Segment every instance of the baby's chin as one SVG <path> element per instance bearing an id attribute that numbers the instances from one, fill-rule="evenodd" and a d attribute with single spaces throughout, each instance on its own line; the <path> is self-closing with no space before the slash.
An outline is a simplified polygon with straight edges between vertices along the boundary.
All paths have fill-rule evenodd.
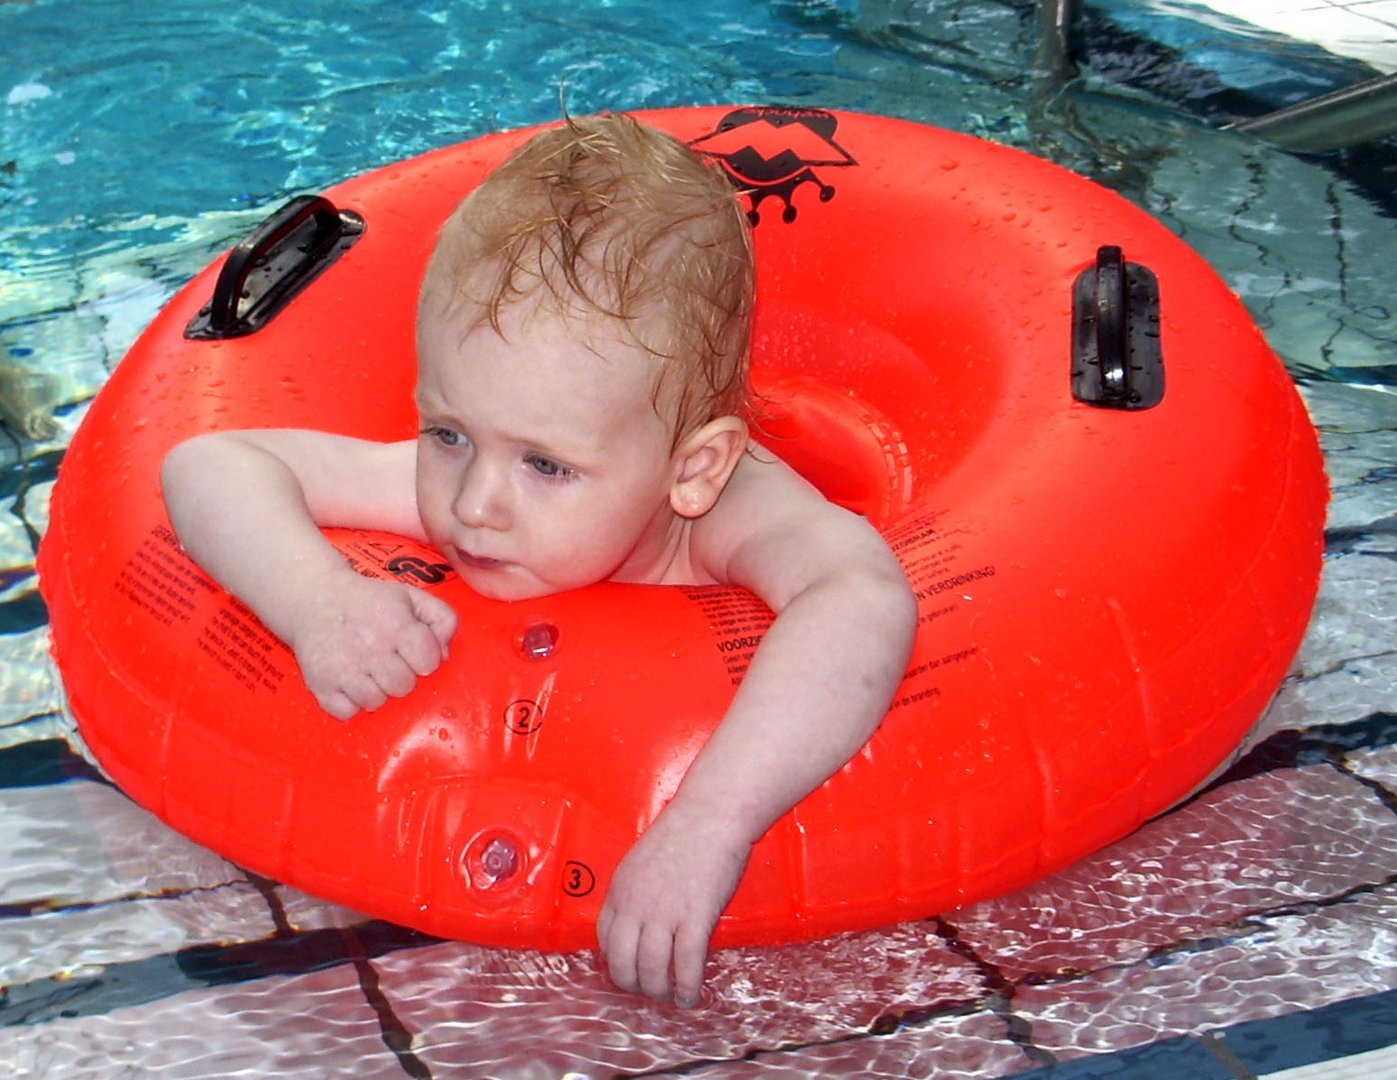
<path id="1" fill-rule="evenodd" d="M 451 560 L 457 573 L 474 592 L 487 599 L 508 602 L 535 599 L 556 593 L 559 589 L 539 580 L 523 568 L 513 564 L 503 564 L 486 568 L 460 564 L 459 560 Z"/>

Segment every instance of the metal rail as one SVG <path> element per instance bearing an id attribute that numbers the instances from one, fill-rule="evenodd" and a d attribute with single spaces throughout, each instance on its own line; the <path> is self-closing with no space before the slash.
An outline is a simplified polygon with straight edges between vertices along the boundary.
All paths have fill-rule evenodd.
<path id="1" fill-rule="evenodd" d="M 1231 125 L 1231 129 L 1254 134 L 1287 150 L 1302 153 L 1321 153 L 1380 139 L 1397 132 L 1397 74 L 1391 74 L 1325 94 L 1267 114 Z"/>
<path id="2" fill-rule="evenodd" d="M 1329 93 L 1260 116 L 1229 125 L 1229 129 L 1253 134 L 1289 151 L 1300 153 L 1321 153 L 1378 140 L 1397 133 L 1397 74 L 1390 74 Z M 1040 0 L 1037 6 L 1038 43 L 1033 70 L 1040 80 L 1066 82 L 1079 73 L 1072 47 L 1075 26 L 1081 14 L 1082 0 Z"/>
<path id="3" fill-rule="evenodd" d="M 1071 45 L 1071 38 L 1081 10 L 1081 0 L 1040 0 L 1037 10 L 1038 45 L 1033 68 L 1038 76 L 1066 80 L 1076 76 L 1077 68 Z"/>

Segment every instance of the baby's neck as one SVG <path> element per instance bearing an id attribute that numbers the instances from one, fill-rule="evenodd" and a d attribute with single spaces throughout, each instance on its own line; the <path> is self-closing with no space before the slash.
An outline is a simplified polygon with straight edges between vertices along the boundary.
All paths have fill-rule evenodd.
<path id="1" fill-rule="evenodd" d="M 696 559 L 692 544 L 695 522 L 666 509 L 669 519 L 654 536 L 638 545 L 632 556 L 611 580 L 628 583 L 675 585 L 704 585 L 717 583 L 716 578 Z"/>

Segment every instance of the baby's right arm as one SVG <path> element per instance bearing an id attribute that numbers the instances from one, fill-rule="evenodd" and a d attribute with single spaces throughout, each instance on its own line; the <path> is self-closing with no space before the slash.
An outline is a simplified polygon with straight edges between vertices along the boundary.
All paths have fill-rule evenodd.
<path id="1" fill-rule="evenodd" d="M 415 443 L 380 444 L 312 431 L 252 430 L 201 435 L 177 446 L 165 458 L 161 478 L 166 507 L 181 542 L 194 560 L 256 613 L 266 626 L 293 649 L 308 688 L 327 712 L 346 720 L 361 708 L 375 709 L 391 696 L 402 696 L 441 663 L 455 626 L 455 614 L 447 604 L 410 585 L 360 577 L 322 536 L 319 526 L 334 525 L 383 530 L 423 539 L 415 498 Z"/>

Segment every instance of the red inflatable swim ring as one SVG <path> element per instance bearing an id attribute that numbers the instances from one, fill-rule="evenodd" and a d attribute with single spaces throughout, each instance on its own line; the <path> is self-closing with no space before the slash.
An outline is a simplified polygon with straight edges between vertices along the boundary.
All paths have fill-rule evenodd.
<path id="1" fill-rule="evenodd" d="M 716 944 L 794 940 L 926 915 L 1027 884 L 1124 835 L 1187 794 L 1227 758 L 1261 714 L 1297 649 L 1316 591 L 1326 490 L 1315 435 L 1291 381 L 1237 301 L 1201 259 L 1150 217 L 1096 185 L 1015 150 L 897 120 L 812 110 L 697 108 L 639 114 L 723 162 L 750 195 L 760 278 L 753 369 L 773 411 L 763 437 L 835 499 L 869 516 L 901 557 L 921 601 L 918 643 L 902 689 L 870 744 L 764 836 L 716 933 Z M 428 548 L 389 535 L 337 532 L 333 539 L 364 574 L 407 578 L 451 601 L 461 615 L 451 661 L 407 698 L 343 725 L 314 706 L 287 651 L 182 555 L 163 512 L 157 469 L 168 446 L 193 433 L 233 426 L 312 426 L 388 441 L 412 436 L 414 294 L 437 227 L 466 190 L 531 132 L 515 130 L 444 149 L 352 179 L 263 228 L 255 251 L 207 269 L 165 307 L 91 405 L 63 464 L 39 561 L 56 654 L 83 740 L 122 789 L 181 832 L 255 871 L 366 912 L 441 935 L 544 950 L 589 947 L 611 869 L 664 803 L 720 717 L 770 617 L 740 589 L 608 585 L 513 605 L 476 598 Z"/>

